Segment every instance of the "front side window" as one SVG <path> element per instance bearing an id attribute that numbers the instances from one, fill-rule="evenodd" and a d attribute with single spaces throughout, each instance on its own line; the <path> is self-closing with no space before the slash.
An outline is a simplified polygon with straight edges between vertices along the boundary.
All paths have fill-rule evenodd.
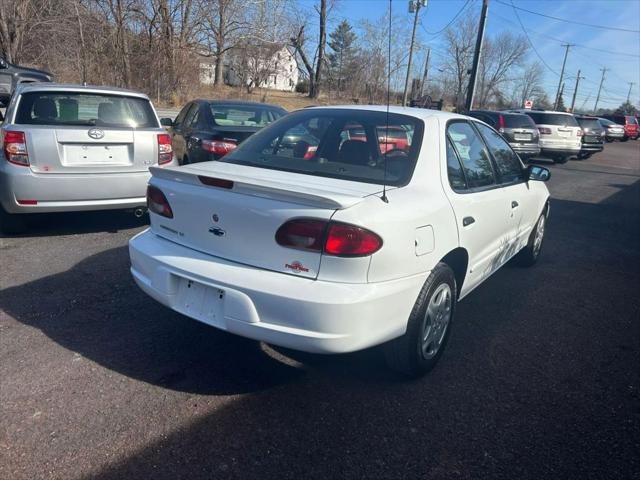
<path id="1" fill-rule="evenodd" d="M 348 109 L 305 109 L 288 115 L 250 137 L 220 161 L 319 176 L 330 177 L 369 183 L 393 185 L 397 186 L 404 185 L 410 180 L 420 151 L 423 131 L 423 121 L 413 117 L 397 114 L 388 114 L 383 112 Z"/>
<path id="2" fill-rule="evenodd" d="M 450 124 L 447 130 L 447 134 L 455 148 L 462 165 L 469 188 L 479 188 L 491 186 L 496 183 L 496 181 L 488 152 L 482 140 L 468 122 L 455 122 Z"/>
<path id="3" fill-rule="evenodd" d="M 159 126 L 155 115 L 149 101 L 143 98 L 106 94 L 74 92 L 27 92 L 21 95 L 17 111 L 15 123 L 21 124 L 65 126 L 94 126 L 124 128 L 155 128 Z"/>
<path id="4" fill-rule="evenodd" d="M 498 172 L 502 183 L 511 183 L 523 180 L 523 167 L 517 155 L 513 151 L 505 140 L 495 131 L 477 122 L 476 126 L 481 133 L 495 161 Z"/>

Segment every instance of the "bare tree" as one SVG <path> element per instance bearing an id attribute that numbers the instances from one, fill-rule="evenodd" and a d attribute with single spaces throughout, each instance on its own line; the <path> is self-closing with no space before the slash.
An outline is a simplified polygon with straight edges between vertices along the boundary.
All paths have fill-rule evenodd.
<path id="1" fill-rule="evenodd" d="M 478 104 L 480 108 L 486 107 L 492 98 L 499 102 L 505 97 L 504 92 L 499 89 L 508 81 L 508 73 L 521 64 L 528 51 L 528 46 L 525 38 L 515 36 L 509 32 L 504 32 L 495 37 L 486 39 L 480 60 L 478 90 Z"/>
<path id="2" fill-rule="evenodd" d="M 474 19 L 470 16 L 465 16 L 445 31 L 445 48 L 450 61 L 443 64 L 442 72 L 445 77 L 445 83 L 449 83 L 453 86 L 454 96 L 452 100 L 458 112 L 464 108 L 466 91 L 468 82 L 469 72 L 472 64 L 477 28 Z"/>
<path id="3" fill-rule="evenodd" d="M 522 107 L 525 101 L 537 99 L 545 94 L 543 86 L 544 72 L 544 66 L 539 62 L 533 62 L 526 66 L 516 80 L 514 86 L 512 97 L 512 104 L 518 107 Z"/>

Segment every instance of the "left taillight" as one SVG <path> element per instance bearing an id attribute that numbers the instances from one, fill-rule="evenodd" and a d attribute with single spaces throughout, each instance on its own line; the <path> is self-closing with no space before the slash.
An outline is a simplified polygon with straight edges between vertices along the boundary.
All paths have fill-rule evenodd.
<path id="1" fill-rule="evenodd" d="M 4 131 L 3 138 L 3 147 L 6 160 L 11 163 L 22 166 L 29 166 L 29 160 L 26 143 L 26 140 L 24 132 L 18 131 Z"/>
<path id="2" fill-rule="evenodd" d="M 158 152 L 158 165 L 166 164 L 171 162 L 173 158 L 173 153 L 172 140 L 169 134 L 157 134 Z"/>
<path id="3" fill-rule="evenodd" d="M 576 131 L 578 137 L 582 137 L 584 134 L 584 133 L 582 129 L 578 129 L 577 132 Z"/>
<path id="4" fill-rule="evenodd" d="M 166 197 L 162 191 L 156 187 L 148 184 L 147 191 L 147 204 L 148 210 L 154 213 L 167 218 L 173 218 L 173 213 L 170 205 Z"/>
<path id="5" fill-rule="evenodd" d="M 202 140 L 201 148 L 207 152 L 217 155 L 223 156 L 234 150 L 238 146 L 236 142 L 229 139 L 223 140 Z"/>

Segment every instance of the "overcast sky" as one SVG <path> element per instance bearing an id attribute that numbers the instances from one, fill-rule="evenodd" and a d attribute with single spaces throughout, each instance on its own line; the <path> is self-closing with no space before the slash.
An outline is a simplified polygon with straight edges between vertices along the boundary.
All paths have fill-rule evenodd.
<path id="1" fill-rule="evenodd" d="M 592 108 L 602 74 L 599 69 L 608 67 L 599 105 L 603 107 L 616 107 L 625 100 L 629 89 L 629 82 L 635 82 L 631 96 L 632 103 L 640 106 L 640 33 L 640 0 L 514 0 L 514 4 L 521 8 L 571 21 L 637 31 L 629 32 L 584 26 L 551 19 L 518 10 L 518 14 L 535 48 L 546 64 L 544 85 L 551 99 L 556 93 L 564 52 L 563 43 L 578 44 L 570 49 L 565 72 L 565 103 L 569 103 L 574 89 L 576 74 L 579 68 L 585 79 L 581 81 L 576 103 L 578 107 Z M 418 34 L 423 44 L 431 47 L 435 63 L 446 61 L 442 55 L 443 34 L 433 35 L 426 32 L 437 32 L 447 25 L 466 3 L 462 16 L 479 17 L 482 0 L 449 0 L 429 0 L 427 8 L 421 11 Z M 355 26 L 363 19 L 378 20 L 390 6 L 388 0 L 338 0 L 331 19 L 330 32 L 343 17 Z M 507 30 L 520 35 L 523 31 L 509 0 L 490 0 L 486 34 L 491 35 Z M 392 0 L 393 15 L 408 15 L 408 0 Z M 304 7 L 311 7 L 317 0 L 298 0 Z M 528 60 L 539 60 L 532 48 Z M 424 52 L 419 52 L 417 65 L 421 65 Z"/>

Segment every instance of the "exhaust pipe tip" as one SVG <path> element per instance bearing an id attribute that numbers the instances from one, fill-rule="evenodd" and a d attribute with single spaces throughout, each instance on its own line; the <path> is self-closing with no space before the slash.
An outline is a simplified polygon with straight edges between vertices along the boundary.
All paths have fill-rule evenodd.
<path id="1" fill-rule="evenodd" d="M 141 218 L 146 212 L 146 208 L 139 207 L 135 209 L 134 210 L 134 216 L 137 218 Z"/>

